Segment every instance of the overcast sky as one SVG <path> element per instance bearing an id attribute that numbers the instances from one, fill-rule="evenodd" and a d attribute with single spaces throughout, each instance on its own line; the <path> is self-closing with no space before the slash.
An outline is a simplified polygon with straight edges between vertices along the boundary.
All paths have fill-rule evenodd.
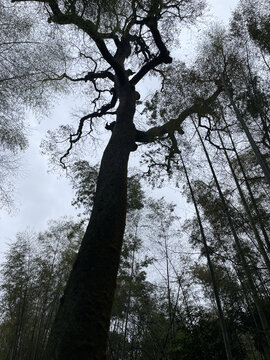
<path id="1" fill-rule="evenodd" d="M 69 110 L 67 106 L 68 101 L 65 100 L 56 107 L 49 118 L 43 119 L 41 123 L 37 122 L 33 116 L 30 120 L 31 128 L 30 144 L 29 148 L 22 157 L 23 170 L 19 174 L 15 186 L 16 190 L 15 195 L 17 210 L 10 214 L 0 210 L 0 263 L 2 262 L 3 254 L 7 248 L 7 244 L 14 239 L 16 233 L 28 229 L 37 231 L 46 229 L 47 222 L 51 219 L 56 219 L 66 215 L 76 216 L 76 210 L 71 206 L 72 194 L 72 190 L 68 182 L 63 176 L 59 178 L 59 174 L 47 173 L 48 166 L 46 157 L 40 156 L 40 142 L 46 131 L 57 124 L 63 123 L 62 119 L 69 116 Z M 231 12 L 235 7 L 238 1 L 236 0 L 208 0 L 210 12 L 207 18 L 209 22 L 222 21 L 226 24 L 230 16 Z M 188 44 L 193 44 L 197 36 L 195 32 L 184 33 Z M 102 152 L 102 148 L 100 148 L 100 155 Z M 186 211 L 183 207 L 181 210 Z"/>

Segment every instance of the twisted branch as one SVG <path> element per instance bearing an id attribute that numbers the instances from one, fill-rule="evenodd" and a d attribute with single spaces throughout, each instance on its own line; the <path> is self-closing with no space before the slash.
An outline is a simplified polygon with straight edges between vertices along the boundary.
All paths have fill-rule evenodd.
<path id="1" fill-rule="evenodd" d="M 212 112 L 213 110 L 211 107 L 212 103 L 215 101 L 222 90 L 221 85 L 213 94 L 206 99 L 203 99 L 199 102 L 198 102 L 181 112 L 177 118 L 169 120 L 169 121 L 162 125 L 153 127 L 146 131 L 137 130 L 136 137 L 136 142 L 148 143 L 153 142 L 158 138 L 162 137 L 166 134 L 173 134 L 176 130 L 179 134 L 183 134 L 183 131 L 181 127 L 182 124 L 186 118 L 194 114 L 197 114 L 201 116 L 204 116 Z"/>
<path id="2" fill-rule="evenodd" d="M 65 170 L 66 166 L 63 160 L 69 155 L 71 150 L 72 150 L 74 144 L 80 140 L 82 136 L 83 127 L 86 120 L 90 120 L 91 121 L 95 118 L 99 118 L 105 115 L 111 114 L 108 110 L 112 109 L 115 105 L 117 101 L 118 97 L 116 93 L 114 93 L 110 103 L 104 105 L 98 110 L 81 118 L 78 127 L 77 132 L 74 134 L 70 134 L 69 139 L 69 147 L 65 153 L 60 159 L 60 164 Z"/>

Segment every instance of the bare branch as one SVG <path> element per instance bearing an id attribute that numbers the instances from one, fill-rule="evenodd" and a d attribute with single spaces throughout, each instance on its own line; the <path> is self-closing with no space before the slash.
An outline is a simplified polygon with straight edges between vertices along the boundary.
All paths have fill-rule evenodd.
<path id="1" fill-rule="evenodd" d="M 92 81 L 94 84 L 94 80 L 99 79 L 105 79 L 107 78 L 111 80 L 112 81 L 114 81 L 114 75 L 108 71 L 96 72 L 92 71 L 94 72 L 88 72 L 88 74 L 86 76 L 78 78 L 73 78 L 68 75 L 65 73 L 61 74 L 54 78 L 53 77 L 49 77 L 43 80 L 44 81 L 48 81 L 61 80 L 65 78 L 71 81 L 75 82 L 82 81 L 86 82 L 88 81 Z"/>
<path id="2" fill-rule="evenodd" d="M 149 71 L 153 69 L 157 66 L 163 63 L 168 64 L 172 63 L 172 59 L 169 54 L 169 52 L 164 43 L 162 40 L 160 33 L 157 26 L 157 20 L 153 18 L 147 18 L 144 22 L 145 24 L 150 30 L 156 45 L 159 50 L 159 55 L 152 59 L 143 66 L 131 80 L 131 84 L 136 85 Z"/>
<path id="3" fill-rule="evenodd" d="M 63 80 L 65 78 L 71 81 L 76 82 L 81 81 L 85 81 L 85 77 L 79 78 L 73 78 L 66 74 L 66 73 L 62 73 L 64 74 L 59 75 L 56 77 L 48 77 L 42 80 L 45 82 L 46 81 L 54 81 Z"/>
<path id="4" fill-rule="evenodd" d="M 98 118 L 108 114 L 109 114 L 113 113 L 108 111 L 113 108 L 115 105 L 117 101 L 118 97 L 115 91 L 114 93 L 110 103 L 104 105 L 98 110 L 81 118 L 78 127 L 77 132 L 74 134 L 70 134 L 69 141 L 69 147 L 64 155 L 60 158 L 60 162 L 62 166 L 65 170 L 66 166 L 63 160 L 69 155 L 71 150 L 72 150 L 74 144 L 80 140 L 82 136 L 82 133 L 85 121 L 90 120 L 91 122 L 94 118 Z"/>

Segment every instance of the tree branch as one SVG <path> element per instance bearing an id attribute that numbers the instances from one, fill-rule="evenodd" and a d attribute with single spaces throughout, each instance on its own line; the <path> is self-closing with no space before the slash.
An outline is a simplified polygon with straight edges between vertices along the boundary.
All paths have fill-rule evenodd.
<path id="1" fill-rule="evenodd" d="M 65 78 L 71 81 L 75 82 L 82 81 L 86 82 L 89 81 L 93 81 L 97 79 L 103 79 L 107 78 L 113 81 L 114 81 L 114 75 L 108 71 L 102 71 L 100 72 L 88 72 L 88 74 L 86 76 L 78 78 L 73 78 L 71 77 L 65 73 L 61 74 L 54 78 L 49 77 L 43 80 L 44 81 L 57 80 L 61 80 Z"/>
<path id="2" fill-rule="evenodd" d="M 154 141 L 158 138 L 162 137 L 166 134 L 171 134 L 176 131 L 181 134 L 183 134 L 183 129 L 182 131 L 181 125 L 185 119 L 193 114 L 197 114 L 201 116 L 207 115 L 213 111 L 211 107 L 212 103 L 215 101 L 222 90 L 222 87 L 218 87 L 216 91 L 212 95 L 206 99 L 202 99 L 201 101 L 196 103 L 190 107 L 181 112 L 179 116 L 175 119 L 172 119 L 163 125 L 153 127 L 146 131 L 137 130 L 136 137 L 136 142 L 149 143 Z"/>
<path id="3" fill-rule="evenodd" d="M 53 14 L 49 17 L 48 21 L 63 25 L 72 24 L 76 25 L 80 29 L 87 33 L 90 37 L 95 43 L 103 57 L 114 70 L 118 78 L 120 83 L 123 83 L 126 79 L 125 73 L 123 67 L 118 63 L 114 57 L 109 51 L 103 39 L 112 39 L 116 36 L 111 33 L 98 33 L 96 25 L 92 21 L 88 19 L 86 20 L 79 16 L 75 13 L 69 14 L 64 14 L 60 9 L 56 0 L 26 0 L 30 2 L 40 2 L 48 4 Z M 10 0 L 13 2 L 21 2 L 25 0 Z"/>
<path id="4" fill-rule="evenodd" d="M 172 59 L 170 56 L 169 52 L 164 43 L 159 32 L 156 19 L 152 18 L 147 18 L 144 22 L 147 27 L 149 28 L 154 40 L 156 45 L 160 52 L 158 56 L 152 59 L 143 66 L 131 80 L 131 85 L 136 85 L 149 71 L 153 69 L 157 66 L 163 63 L 168 64 L 172 63 Z"/>
<path id="5" fill-rule="evenodd" d="M 88 72 L 88 73 L 84 78 L 85 81 L 92 81 L 96 79 L 103 79 L 107 78 L 114 82 L 114 76 L 111 72 L 107 71 L 103 71 L 101 72 Z"/>
<path id="6" fill-rule="evenodd" d="M 69 147 L 64 155 L 60 158 L 60 162 L 63 168 L 66 168 L 65 164 L 63 160 L 69 155 L 71 150 L 72 150 L 74 144 L 80 140 L 82 136 L 83 127 L 86 120 L 90 120 L 90 121 L 95 118 L 104 116 L 111 113 L 107 111 L 114 107 L 117 101 L 118 97 L 115 91 L 109 104 L 104 105 L 98 110 L 81 118 L 78 127 L 77 132 L 74 134 L 70 134 L 69 141 Z"/>

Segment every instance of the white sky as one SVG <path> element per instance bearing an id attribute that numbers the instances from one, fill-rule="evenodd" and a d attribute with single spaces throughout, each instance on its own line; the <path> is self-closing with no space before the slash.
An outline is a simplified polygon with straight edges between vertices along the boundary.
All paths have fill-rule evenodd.
<path id="1" fill-rule="evenodd" d="M 22 157 L 22 162 L 23 170 L 19 175 L 15 184 L 16 190 L 15 194 L 16 204 L 18 209 L 12 215 L 0 210 L 0 264 L 2 261 L 3 255 L 7 248 L 7 244 L 14 239 L 16 233 L 27 229 L 38 231 L 46 229 L 48 220 L 52 219 L 56 219 L 66 215 L 76 215 L 75 209 L 71 206 L 72 194 L 72 190 L 67 180 L 62 176 L 47 173 L 47 159 L 41 156 L 39 146 L 40 142 L 46 131 L 57 124 L 64 123 L 63 119 L 69 116 L 69 111 L 67 105 L 64 100 L 63 103 L 57 106 L 49 119 L 43 119 L 40 125 L 35 119 L 31 119 L 32 128 L 29 148 Z M 206 18 L 209 23 L 217 21 L 227 23 L 231 13 L 238 1 L 236 0 L 208 0 L 209 8 L 209 14 Z M 196 31 L 184 33 L 188 44 L 193 44 L 196 39 Z M 173 201 L 174 196 L 171 191 L 167 191 L 169 200 Z M 190 210 L 182 208 L 181 211 L 188 211 Z"/>

